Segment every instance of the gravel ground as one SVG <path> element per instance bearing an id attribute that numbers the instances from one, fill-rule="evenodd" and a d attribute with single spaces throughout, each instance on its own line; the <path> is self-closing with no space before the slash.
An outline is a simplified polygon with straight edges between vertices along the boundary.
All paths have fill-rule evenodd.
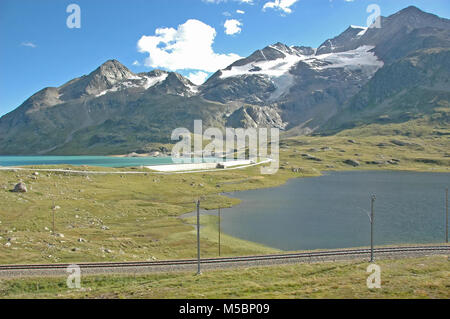
<path id="1" fill-rule="evenodd" d="M 369 261 L 370 257 L 370 253 L 362 253 L 357 255 L 324 256 L 316 257 L 303 256 L 287 259 L 274 259 L 268 260 L 246 261 L 221 262 L 213 263 L 201 263 L 201 271 L 217 269 L 244 268 L 262 266 L 267 266 L 304 263 L 316 263 L 342 261 Z M 140 274 L 160 272 L 197 272 L 197 263 L 189 263 L 191 264 L 179 265 L 128 266 L 117 268 L 111 267 L 81 268 L 81 274 L 86 275 L 115 274 Z M 60 276 L 67 276 L 69 274 L 65 268 L 59 269 L 41 269 L 19 270 L 0 270 L 0 278 Z M 375 252 L 375 260 L 386 259 L 394 259 L 422 257 L 437 255 L 443 255 L 448 257 L 450 252 L 450 247 L 435 251 L 383 252 Z"/>

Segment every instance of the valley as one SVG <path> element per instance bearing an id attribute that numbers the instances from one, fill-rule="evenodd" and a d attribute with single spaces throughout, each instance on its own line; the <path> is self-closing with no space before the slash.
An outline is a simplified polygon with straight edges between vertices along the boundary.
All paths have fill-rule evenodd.
<path id="1" fill-rule="evenodd" d="M 349 130 L 331 137 L 294 137 L 281 140 L 280 169 L 276 175 L 261 175 L 259 167 L 252 167 L 241 170 L 177 175 L 160 175 L 145 171 L 139 175 L 109 175 L 58 173 L 40 173 L 37 177 L 30 171 L 0 171 L 1 203 L 0 244 L 5 247 L 0 254 L 3 263 L 25 263 L 135 260 L 193 258 L 196 254 L 196 234 L 194 228 L 177 216 L 194 210 L 196 199 L 202 197 L 202 208 L 211 210 L 238 204 L 239 200 L 223 195 L 235 191 L 278 186 L 293 178 L 305 178 L 320 175 L 322 171 L 361 170 L 391 170 L 437 172 L 449 172 L 450 162 L 448 155 L 450 143 L 445 135 L 423 135 L 419 137 L 400 137 L 387 131 L 385 136 L 368 134 L 364 136 L 358 131 Z M 224 235 L 222 251 L 224 255 L 260 254 L 274 251 L 274 249 Z M 202 223 L 212 223 L 202 235 L 202 252 L 205 257 L 214 257 L 217 253 L 217 232 L 214 219 L 202 218 Z M 23 181 L 28 187 L 28 193 L 10 193 L 18 181 Z M 61 207 L 55 212 L 55 232 L 65 235 L 59 238 L 52 235 L 52 205 Z M 82 168 L 82 170 L 123 171 L 124 168 L 99 168 Z M 35 168 L 69 168 L 65 166 L 39 166 Z M 399 130 L 396 125 L 389 130 Z"/>

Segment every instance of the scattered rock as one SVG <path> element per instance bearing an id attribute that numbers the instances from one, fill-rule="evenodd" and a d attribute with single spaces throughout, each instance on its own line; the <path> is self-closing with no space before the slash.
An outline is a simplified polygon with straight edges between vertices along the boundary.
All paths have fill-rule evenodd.
<path id="1" fill-rule="evenodd" d="M 383 165 L 387 163 L 384 161 L 366 161 L 366 164 L 371 165 Z"/>
<path id="2" fill-rule="evenodd" d="M 3 246 L 9 247 L 12 245 L 10 244 L 12 243 L 8 242 Z"/>
<path id="3" fill-rule="evenodd" d="M 20 192 L 25 193 L 27 192 L 27 188 L 25 184 L 26 183 L 21 182 L 17 184 L 16 184 L 14 188 L 13 192 Z"/>
<path id="4" fill-rule="evenodd" d="M 344 165 L 345 164 L 355 167 L 360 166 L 360 163 L 356 160 L 348 159 L 344 161 Z"/>
<path id="5" fill-rule="evenodd" d="M 61 238 L 64 238 L 64 234 L 60 233 L 58 233 L 54 236 Z"/>
<path id="6" fill-rule="evenodd" d="M 390 142 L 394 144 L 394 145 L 401 146 L 408 146 L 417 147 L 421 147 L 421 145 L 416 143 L 402 141 L 400 140 L 391 140 Z"/>
<path id="7" fill-rule="evenodd" d="M 76 248 L 72 248 L 71 250 L 72 252 L 76 252 L 80 250 L 81 249 L 74 247 Z"/>
<path id="8" fill-rule="evenodd" d="M 392 160 L 388 160 L 387 163 L 393 165 L 398 165 L 398 162 Z"/>
<path id="9" fill-rule="evenodd" d="M 436 159 L 422 158 L 421 158 L 414 159 L 415 162 L 429 164 L 437 164 L 437 165 L 441 164 L 440 160 Z"/>
<path id="10" fill-rule="evenodd" d="M 106 226 L 102 226 L 101 229 L 104 230 L 109 230 L 110 228 Z"/>
<path id="11" fill-rule="evenodd" d="M 347 142 L 352 144 L 356 144 L 356 141 L 352 139 L 348 139 L 350 140 L 347 140 Z"/>
<path id="12" fill-rule="evenodd" d="M 33 175 L 35 176 L 39 176 L 39 173 L 38 172 L 34 172 Z"/>
<path id="13" fill-rule="evenodd" d="M 322 161 L 321 159 L 316 157 L 309 154 L 302 154 L 302 155 L 306 160 L 319 161 L 319 162 Z"/>
<path id="14" fill-rule="evenodd" d="M 86 240 L 82 238 L 79 238 L 77 241 L 81 243 L 87 242 L 86 241 Z"/>
<path id="15" fill-rule="evenodd" d="M 408 143 L 398 140 L 391 140 L 391 143 L 395 144 L 393 145 L 402 146 L 407 146 L 408 144 Z"/>

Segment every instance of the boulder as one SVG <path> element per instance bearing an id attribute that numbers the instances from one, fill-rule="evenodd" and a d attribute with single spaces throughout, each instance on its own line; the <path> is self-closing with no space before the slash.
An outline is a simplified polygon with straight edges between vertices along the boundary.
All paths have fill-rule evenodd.
<path id="1" fill-rule="evenodd" d="M 360 163 L 356 160 L 348 159 L 344 161 L 345 164 L 355 167 L 360 166 Z"/>
<path id="2" fill-rule="evenodd" d="M 309 154 L 305 153 L 306 154 L 302 154 L 302 158 L 303 156 L 306 160 L 319 161 L 319 162 L 322 161 L 321 159 Z"/>
<path id="3" fill-rule="evenodd" d="M 388 160 L 387 163 L 393 165 L 398 165 L 399 164 L 399 160 L 391 159 L 392 160 Z"/>
<path id="4" fill-rule="evenodd" d="M 25 193 L 27 192 L 27 188 L 25 184 L 26 183 L 21 182 L 17 184 L 16 184 L 14 188 L 13 192 L 20 192 Z"/>
<path id="5" fill-rule="evenodd" d="M 371 165 L 383 165 L 387 163 L 384 161 L 379 161 L 375 160 L 373 161 L 366 161 L 366 164 Z"/>

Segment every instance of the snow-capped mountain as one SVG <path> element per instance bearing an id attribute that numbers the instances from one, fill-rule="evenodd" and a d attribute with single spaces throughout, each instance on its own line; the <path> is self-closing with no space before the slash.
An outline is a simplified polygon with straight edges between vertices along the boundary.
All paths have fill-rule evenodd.
<path id="1" fill-rule="evenodd" d="M 249 58 L 241 60 L 235 63 L 227 68 L 216 73 L 205 85 L 204 92 L 208 92 L 208 86 L 215 87 L 217 82 L 224 81 L 229 83 L 228 79 L 252 77 L 255 76 L 267 82 L 267 89 L 271 93 L 267 95 L 262 92 L 260 101 L 264 103 L 276 101 L 288 93 L 290 89 L 297 82 L 295 71 L 300 64 L 319 74 L 323 71 L 329 69 L 343 69 L 343 71 L 353 71 L 358 70 L 368 77 L 371 77 L 384 63 L 372 52 L 373 46 L 361 46 L 356 49 L 342 52 L 317 54 L 315 50 L 311 49 L 305 52 L 298 49 L 298 47 L 288 47 L 280 42 L 253 53 L 254 58 Z M 229 101 L 236 98 L 233 96 L 228 96 Z"/>
<path id="2" fill-rule="evenodd" d="M 382 28 L 367 28 L 352 25 L 336 37 L 326 40 L 317 49 L 304 46 L 289 46 L 279 43 L 267 46 L 215 73 L 202 86 L 196 86 L 180 74 L 161 70 L 135 74 L 116 60 L 108 61 L 89 74 L 72 80 L 58 88 L 46 88 L 33 95 L 14 111 L 0 118 L 0 154 L 103 154 L 131 152 L 155 142 L 170 142 L 170 132 L 177 127 L 192 127 L 194 119 L 203 119 L 205 125 L 243 127 L 276 127 L 302 134 L 323 130 L 336 130 L 372 121 L 381 115 L 393 121 L 401 121 L 405 116 L 394 110 L 398 104 L 409 110 L 404 101 L 413 96 L 424 105 L 416 106 L 408 113 L 423 112 L 433 109 L 434 104 L 450 100 L 449 76 L 450 64 L 450 21 L 422 11 L 414 7 L 409 7 L 380 21 Z"/>

